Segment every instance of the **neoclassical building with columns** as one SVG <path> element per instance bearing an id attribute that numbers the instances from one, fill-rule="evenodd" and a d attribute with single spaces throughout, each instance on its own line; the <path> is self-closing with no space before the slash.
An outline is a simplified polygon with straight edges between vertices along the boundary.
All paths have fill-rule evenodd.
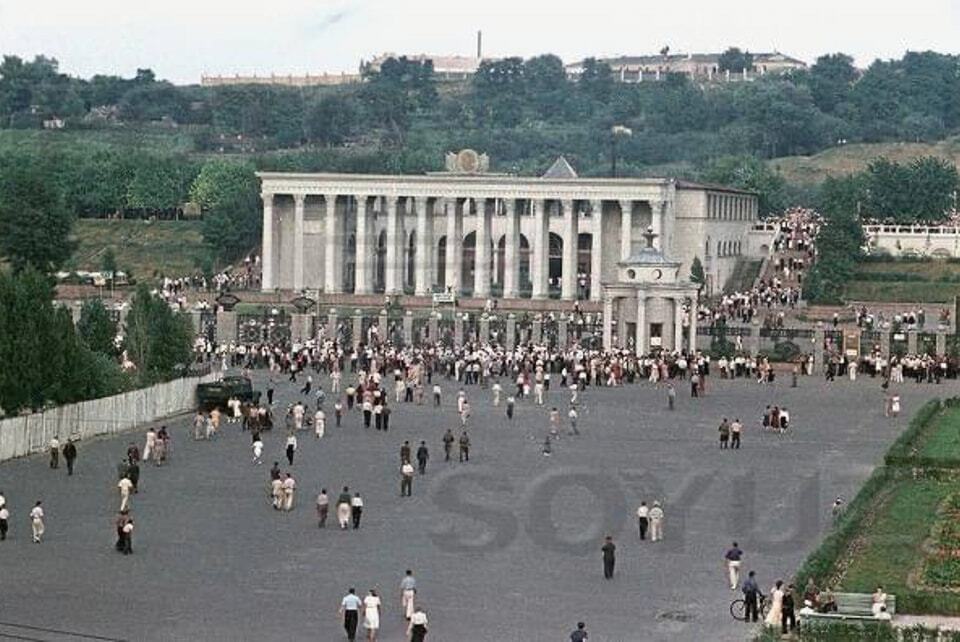
<path id="1" fill-rule="evenodd" d="M 685 279 L 696 256 L 703 262 L 710 290 L 722 288 L 738 259 L 748 254 L 747 236 L 757 217 L 757 195 L 747 191 L 662 178 L 580 178 L 562 157 L 542 176 L 522 176 L 487 172 L 487 157 L 466 150 L 447 156 L 447 171 L 422 175 L 390 175 L 260 172 L 263 204 L 262 289 L 332 293 L 428 295 L 435 292 L 452 292 L 460 296 L 503 299 L 546 298 L 602 300 L 602 283 L 616 281 L 622 263 L 645 246 L 644 233 L 649 227 L 659 251 L 675 263 Z"/>

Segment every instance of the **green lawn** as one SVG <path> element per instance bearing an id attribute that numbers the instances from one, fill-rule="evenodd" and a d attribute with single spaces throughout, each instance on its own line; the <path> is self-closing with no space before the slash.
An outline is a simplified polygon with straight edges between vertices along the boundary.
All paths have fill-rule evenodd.
<path id="1" fill-rule="evenodd" d="M 935 459 L 960 459 L 960 408 L 954 408 L 938 415 L 934 420 L 919 456 Z"/>
<path id="2" fill-rule="evenodd" d="M 924 556 L 921 546 L 930 535 L 939 505 L 951 493 L 960 491 L 960 483 L 944 483 L 932 481 L 901 481 L 896 483 L 892 496 L 884 506 L 881 513 L 865 532 L 866 543 L 863 549 L 855 556 L 841 582 L 842 591 L 872 593 L 877 585 L 882 585 L 887 592 L 899 596 L 914 591 L 907 586 L 907 576 L 917 568 Z"/>
<path id="3" fill-rule="evenodd" d="M 912 303 L 947 303 L 952 302 L 954 297 L 960 295 L 960 283 L 934 282 L 888 282 L 852 280 L 845 287 L 845 300 L 851 301 L 899 302 Z"/>
<path id="4" fill-rule="evenodd" d="M 155 152 L 173 152 L 192 153 L 195 148 L 191 127 L 180 127 L 173 129 L 152 125 L 134 126 L 126 125 L 99 129 L 68 129 L 62 130 L 8 129 L 0 130 L 0 151 L 13 150 L 23 147 L 28 147 L 33 150 L 46 148 L 52 151 L 82 149 L 88 152 L 104 149 L 125 150 L 139 150 Z"/>
<path id="5" fill-rule="evenodd" d="M 203 241 L 200 221 L 160 221 L 81 219 L 74 225 L 74 235 L 78 245 L 68 268 L 97 271 L 101 269 L 103 255 L 107 247 L 112 247 L 116 257 L 118 269 L 132 273 L 137 280 L 149 279 L 160 273 L 170 276 L 180 276 L 196 271 L 197 265 L 208 253 Z"/>

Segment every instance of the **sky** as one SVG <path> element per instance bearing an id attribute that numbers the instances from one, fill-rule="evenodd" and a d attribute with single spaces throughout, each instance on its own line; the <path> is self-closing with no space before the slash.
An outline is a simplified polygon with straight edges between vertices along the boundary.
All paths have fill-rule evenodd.
<path id="1" fill-rule="evenodd" d="M 59 59 L 62 72 L 85 77 L 98 73 L 132 76 L 138 67 L 151 67 L 159 77 L 181 84 L 199 82 L 201 74 L 291 74 L 356 71 L 360 62 L 382 52 L 475 55 L 477 30 L 483 31 L 484 55 L 495 57 L 555 53 L 569 63 L 590 56 L 654 54 L 667 44 L 675 53 L 721 51 L 732 45 L 755 52 L 776 50 L 812 63 L 821 54 L 842 51 L 853 56 L 858 66 L 867 66 L 873 59 L 899 58 L 906 50 L 960 51 L 960 0 L 793 0 L 658 0 L 578 0 L 85 0 L 0 0 L 0 53 L 31 57 L 41 53 Z"/>

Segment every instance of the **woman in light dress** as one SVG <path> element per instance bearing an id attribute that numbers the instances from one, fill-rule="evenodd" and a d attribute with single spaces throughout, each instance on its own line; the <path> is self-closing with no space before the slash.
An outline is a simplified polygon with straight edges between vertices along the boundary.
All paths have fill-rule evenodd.
<path id="1" fill-rule="evenodd" d="M 368 642 L 375 642 L 378 632 L 380 624 L 380 617 L 381 601 L 375 589 L 371 589 L 363 601 L 364 609 L 364 627 L 367 631 L 367 638 Z"/>
<path id="2" fill-rule="evenodd" d="M 782 587 L 783 581 L 777 580 L 774 587 L 771 590 L 770 595 L 771 605 L 764 620 L 765 626 L 770 626 L 777 627 L 781 626 L 782 605 L 784 594 Z"/>

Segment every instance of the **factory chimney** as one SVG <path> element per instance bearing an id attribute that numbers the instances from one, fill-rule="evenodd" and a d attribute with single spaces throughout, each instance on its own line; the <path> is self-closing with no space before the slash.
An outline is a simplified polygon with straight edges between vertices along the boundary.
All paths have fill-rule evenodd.
<path id="1" fill-rule="evenodd" d="M 477 58 L 480 59 L 482 58 L 482 31 L 478 30 L 477 35 Z"/>

